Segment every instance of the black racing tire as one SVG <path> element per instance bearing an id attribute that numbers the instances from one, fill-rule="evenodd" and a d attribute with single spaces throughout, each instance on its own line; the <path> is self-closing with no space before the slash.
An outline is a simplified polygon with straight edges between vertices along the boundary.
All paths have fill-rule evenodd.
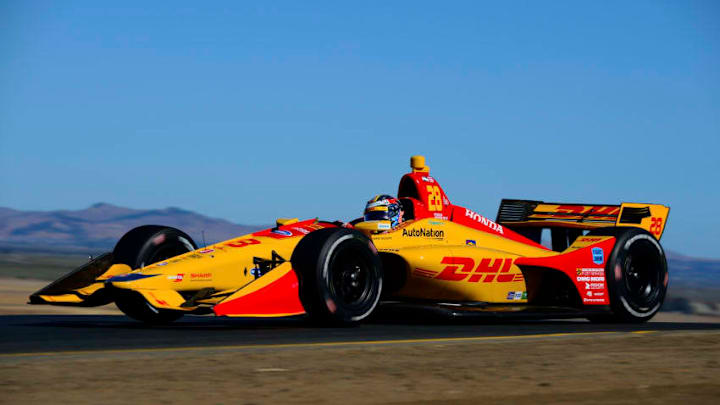
<path id="1" fill-rule="evenodd" d="M 157 225 L 147 225 L 133 228 L 121 238 L 116 245 L 113 252 L 114 262 L 128 265 L 134 270 L 197 249 L 197 246 L 190 236 L 175 228 Z"/>
<path id="2" fill-rule="evenodd" d="M 589 235 L 612 236 L 616 237 L 616 243 L 606 263 L 605 272 L 610 301 L 611 313 L 594 315 L 588 319 L 594 322 L 639 323 L 648 321 L 658 312 L 664 301 L 667 292 L 668 280 L 667 260 L 663 248 L 651 233 L 639 228 L 622 227 L 601 229 L 590 232 Z"/>
<path id="3" fill-rule="evenodd" d="M 313 321 L 326 325 L 350 325 L 358 323 L 369 316 L 377 306 L 382 292 L 383 280 L 382 262 L 371 240 L 358 231 L 341 228 L 328 228 L 312 232 L 305 236 L 296 247 L 291 258 L 292 265 L 298 276 L 299 282 L 300 299 L 306 312 Z"/>
<path id="4" fill-rule="evenodd" d="M 148 225 L 135 228 L 125 234 L 118 242 L 113 250 L 114 263 L 126 264 L 134 270 L 197 249 L 196 245 L 190 236 L 176 228 L 154 225 Z M 116 306 L 130 318 L 150 324 L 162 324 L 174 321 L 182 317 L 184 313 L 180 311 L 154 308 L 141 294 L 134 291 L 119 289 L 114 289 Z"/>

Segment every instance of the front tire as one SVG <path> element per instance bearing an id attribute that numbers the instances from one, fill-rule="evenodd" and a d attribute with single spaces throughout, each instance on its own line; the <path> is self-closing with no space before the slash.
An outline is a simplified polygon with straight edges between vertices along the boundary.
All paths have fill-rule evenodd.
<path id="1" fill-rule="evenodd" d="M 591 321 L 604 322 L 638 323 L 648 321 L 659 311 L 665 298 L 668 284 L 667 262 L 664 251 L 656 239 L 648 232 L 639 228 L 611 228 L 590 233 L 594 235 L 614 236 L 617 240 L 606 265 L 605 271 L 611 305 L 612 314 L 600 315 L 590 318 Z"/>
<path id="2" fill-rule="evenodd" d="M 347 229 L 332 228 L 315 231 L 304 237 L 296 247 L 291 260 L 294 269 L 298 274 L 301 303 L 312 320 L 324 323 L 347 325 L 357 323 L 369 316 L 378 304 L 382 290 L 383 278 L 382 264 L 376 249 L 370 240 L 359 232 Z"/>
<path id="3" fill-rule="evenodd" d="M 132 229 L 121 238 L 116 245 L 113 252 L 114 262 L 128 265 L 134 270 L 197 249 L 193 240 L 185 233 L 175 228 L 155 225 L 147 225 Z M 174 321 L 182 317 L 184 312 L 156 308 L 149 304 L 141 294 L 131 290 L 115 289 L 115 304 L 127 316 L 136 320 L 150 324 L 162 324 Z"/>

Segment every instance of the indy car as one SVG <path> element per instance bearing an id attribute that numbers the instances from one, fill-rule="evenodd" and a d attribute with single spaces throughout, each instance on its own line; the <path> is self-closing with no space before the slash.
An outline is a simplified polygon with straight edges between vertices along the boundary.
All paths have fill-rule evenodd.
<path id="1" fill-rule="evenodd" d="M 364 217 L 348 222 L 280 218 L 272 228 L 199 248 L 189 235 L 178 229 L 150 224 L 130 230 L 117 243 L 113 251 L 101 255 L 28 297 L 29 303 L 89 307 L 113 303 L 132 319 L 154 324 L 174 321 L 186 314 L 237 317 L 279 317 L 303 315 L 321 324 L 356 324 L 374 313 L 379 307 L 399 305 L 420 310 L 430 308 L 453 315 L 536 316 L 548 318 L 581 317 L 603 322 L 645 322 L 659 312 L 668 286 L 667 260 L 659 241 L 665 229 L 670 208 L 657 204 L 625 203 L 617 205 L 579 204 L 503 199 L 494 221 L 468 208 L 451 203 L 437 179 L 431 176 L 423 156 L 412 156 L 411 171 L 401 177 L 397 197 L 379 196 L 369 202 Z"/>

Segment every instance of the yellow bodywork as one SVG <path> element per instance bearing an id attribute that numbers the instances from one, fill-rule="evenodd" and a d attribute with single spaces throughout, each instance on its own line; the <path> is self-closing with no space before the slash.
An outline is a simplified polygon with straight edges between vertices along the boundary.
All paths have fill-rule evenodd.
<path id="1" fill-rule="evenodd" d="M 621 212 L 615 226 L 624 227 L 632 226 L 644 229 L 652 234 L 659 240 L 664 232 L 670 208 L 666 206 L 658 204 L 621 203 Z M 649 216 L 643 218 L 640 223 L 625 223 L 621 221 L 623 212 L 627 208 L 645 209 L 645 208 L 649 209 Z"/>
<path id="2" fill-rule="evenodd" d="M 516 258 L 523 256 L 541 257 L 554 255 L 558 253 L 507 239 L 445 220 L 431 218 L 407 222 L 391 232 L 370 236 L 379 252 L 395 254 L 403 258 L 407 265 L 405 286 L 396 294 L 401 297 L 436 300 L 459 301 L 480 301 L 494 303 L 512 302 L 517 303 L 526 302 L 526 287 L 520 269 L 511 262 Z M 478 266 L 487 263 L 488 273 L 476 275 L 471 274 Z M 453 279 L 442 278 L 442 273 L 452 267 L 458 267 L 450 273 Z M 448 258 L 458 258 L 464 261 L 461 265 L 449 263 Z M 507 264 L 507 270 L 501 274 Z M 500 275 L 507 276 L 499 280 Z M 492 280 L 487 280 L 492 273 Z M 519 291 L 518 298 L 514 297 Z"/>
<path id="3" fill-rule="evenodd" d="M 235 298 L 267 282 L 272 277 L 255 277 L 251 272 L 256 266 L 253 262 L 254 258 L 272 259 L 272 251 L 289 262 L 284 266 L 289 266 L 290 257 L 300 237 L 292 237 L 281 239 L 259 236 L 248 235 L 215 244 L 131 272 L 155 276 L 124 282 L 111 282 L 114 287 L 131 289 L 139 292 L 155 306 L 161 308 L 188 311 L 194 310 L 200 305 L 213 305 L 229 298 Z M 214 292 L 208 296 L 197 300 L 193 306 L 179 307 L 186 301 L 178 292 L 198 291 L 211 288 Z"/>

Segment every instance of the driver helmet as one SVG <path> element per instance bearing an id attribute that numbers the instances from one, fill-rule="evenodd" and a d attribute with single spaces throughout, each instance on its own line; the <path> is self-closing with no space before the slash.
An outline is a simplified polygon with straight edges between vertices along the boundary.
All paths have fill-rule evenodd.
<path id="1" fill-rule="evenodd" d="M 391 227 L 394 228 L 403 222 L 403 213 L 400 201 L 392 196 L 383 194 L 380 194 L 375 196 L 367 202 L 364 212 L 364 221 L 376 221 L 385 220 L 391 222 Z"/>

